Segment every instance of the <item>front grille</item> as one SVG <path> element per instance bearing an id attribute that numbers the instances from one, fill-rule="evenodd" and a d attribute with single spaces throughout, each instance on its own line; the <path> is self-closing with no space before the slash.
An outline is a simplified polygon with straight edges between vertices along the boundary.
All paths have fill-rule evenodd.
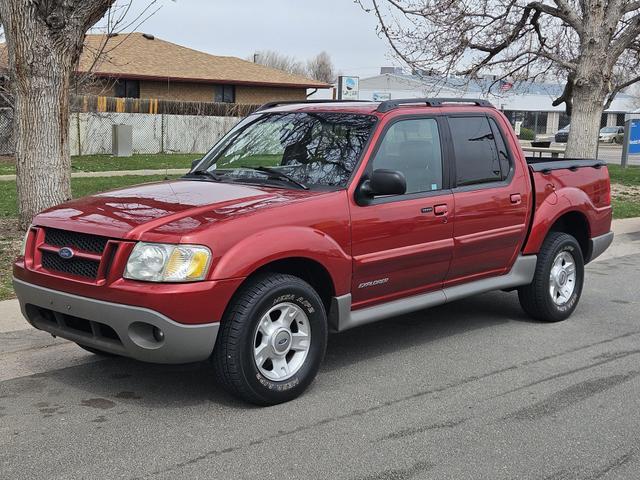
<path id="1" fill-rule="evenodd" d="M 79 258 L 75 257 L 70 259 L 64 259 L 55 253 L 47 251 L 42 251 L 42 259 L 41 261 L 42 267 L 48 270 L 56 271 L 87 278 L 96 279 L 98 274 L 99 262 L 87 259 Z"/>
<path id="2" fill-rule="evenodd" d="M 50 245 L 60 247 L 71 247 L 76 249 L 99 254 L 103 252 L 109 239 L 106 237 L 88 234 L 50 228 L 47 228 L 45 234 L 45 242 Z"/>

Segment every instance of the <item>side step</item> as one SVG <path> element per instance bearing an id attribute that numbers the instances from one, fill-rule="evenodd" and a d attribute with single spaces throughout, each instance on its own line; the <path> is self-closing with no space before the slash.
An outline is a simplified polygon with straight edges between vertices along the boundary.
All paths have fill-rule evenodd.
<path id="1" fill-rule="evenodd" d="M 509 273 L 499 276 L 487 278 L 431 292 L 400 299 L 373 306 L 355 310 L 351 310 L 351 294 L 333 298 L 330 321 L 332 331 L 339 332 L 363 325 L 399 315 L 443 304 L 473 295 L 495 290 L 507 289 L 527 285 L 533 281 L 538 256 L 532 255 L 518 257 Z"/>

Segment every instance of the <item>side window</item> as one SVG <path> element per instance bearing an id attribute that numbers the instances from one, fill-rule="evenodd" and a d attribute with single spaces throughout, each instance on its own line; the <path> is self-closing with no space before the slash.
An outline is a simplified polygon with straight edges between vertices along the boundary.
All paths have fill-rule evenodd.
<path id="1" fill-rule="evenodd" d="M 462 186 L 499 181 L 503 179 L 498 150 L 494 136 L 487 118 L 483 116 L 473 117 L 450 117 L 449 122 L 455 155 L 456 175 L 456 186 Z"/>
<path id="2" fill-rule="evenodd" d="M 511 163 L 508 150 L 507 149 L 506 144 L 497 124 L 494 119 L 490 118 L 491 128 L 493 132 L 496 144 L 499 157 L 501 172 L 502 176 L 502 180 L 506 179 L 509 175 L 511 168 Z"/>
<path id="3" fill-rule="evenodd" d="M 388 169 L 400 171 L 404 174 L 407 184 L 406 194 L 430 191 L 441 190 L 443 181 L 441 148 L 438 127 L 436 119 L 409 119 L 396 122 L 387 130 L 372 163 L 373 169 Z"/>

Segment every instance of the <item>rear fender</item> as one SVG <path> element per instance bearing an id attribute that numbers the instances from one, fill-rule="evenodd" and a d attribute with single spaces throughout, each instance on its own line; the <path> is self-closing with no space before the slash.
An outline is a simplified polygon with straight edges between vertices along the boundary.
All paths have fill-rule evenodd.
<path id="1" fill-rule="evenodd" d="M 592 220 L 594 216 L 600 215 L 599 210 L 609 210 L 607 209 L 597 209 L 585 192 L 575 187 L 565 187 L 558 191 L 552 193 L 547 196 L 543 203 L 537 206 L 533 218 L 533 224 L 529 235 L 523 250 L 523 254 L 534 254 L 538 253 L 542 245 L 552 226 L 564 215 L 571 212 L 577 212 L 582 214 L 586 220 L 589 239 L 592 237 Z"/>
<path id="2" fill-rule="evenodd" d="M 223 255 L 214 268 L 212 275 L 213 279 L 242 278 L 247 277 L 261 267 L 275 261 L 290 258 L 305 258 L 316 261 L 327 270 L 332 279 L 337 296 L 350 292 L 352 259 L 337 243 L 334 239 L 323 232 L 309 227 L 294 227 L 288 226 L 268 229 L 257 233 L 241 241 Z"/>

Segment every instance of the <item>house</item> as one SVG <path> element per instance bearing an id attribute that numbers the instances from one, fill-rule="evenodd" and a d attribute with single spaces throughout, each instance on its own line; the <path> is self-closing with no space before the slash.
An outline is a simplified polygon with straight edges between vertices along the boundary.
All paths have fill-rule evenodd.
<path id="1" fill-rule="evenodd" d="M 327 84 L 298 75 L 291 74 L 234 57 L 213 55 L 175 44 L 147 34 L 134 32 L 107 36 L 92 34 L 87 35 L 83 52 L 79 63 L 78 76 L 82 79 L 76 93 L 105 96 L 199 102 L 219 102 L 245 104 L 258 104 L 278 100 L 304 100 L 308 90 L 331 88 Z M 3 59 L 0 53 L 0 68 Z"/>

